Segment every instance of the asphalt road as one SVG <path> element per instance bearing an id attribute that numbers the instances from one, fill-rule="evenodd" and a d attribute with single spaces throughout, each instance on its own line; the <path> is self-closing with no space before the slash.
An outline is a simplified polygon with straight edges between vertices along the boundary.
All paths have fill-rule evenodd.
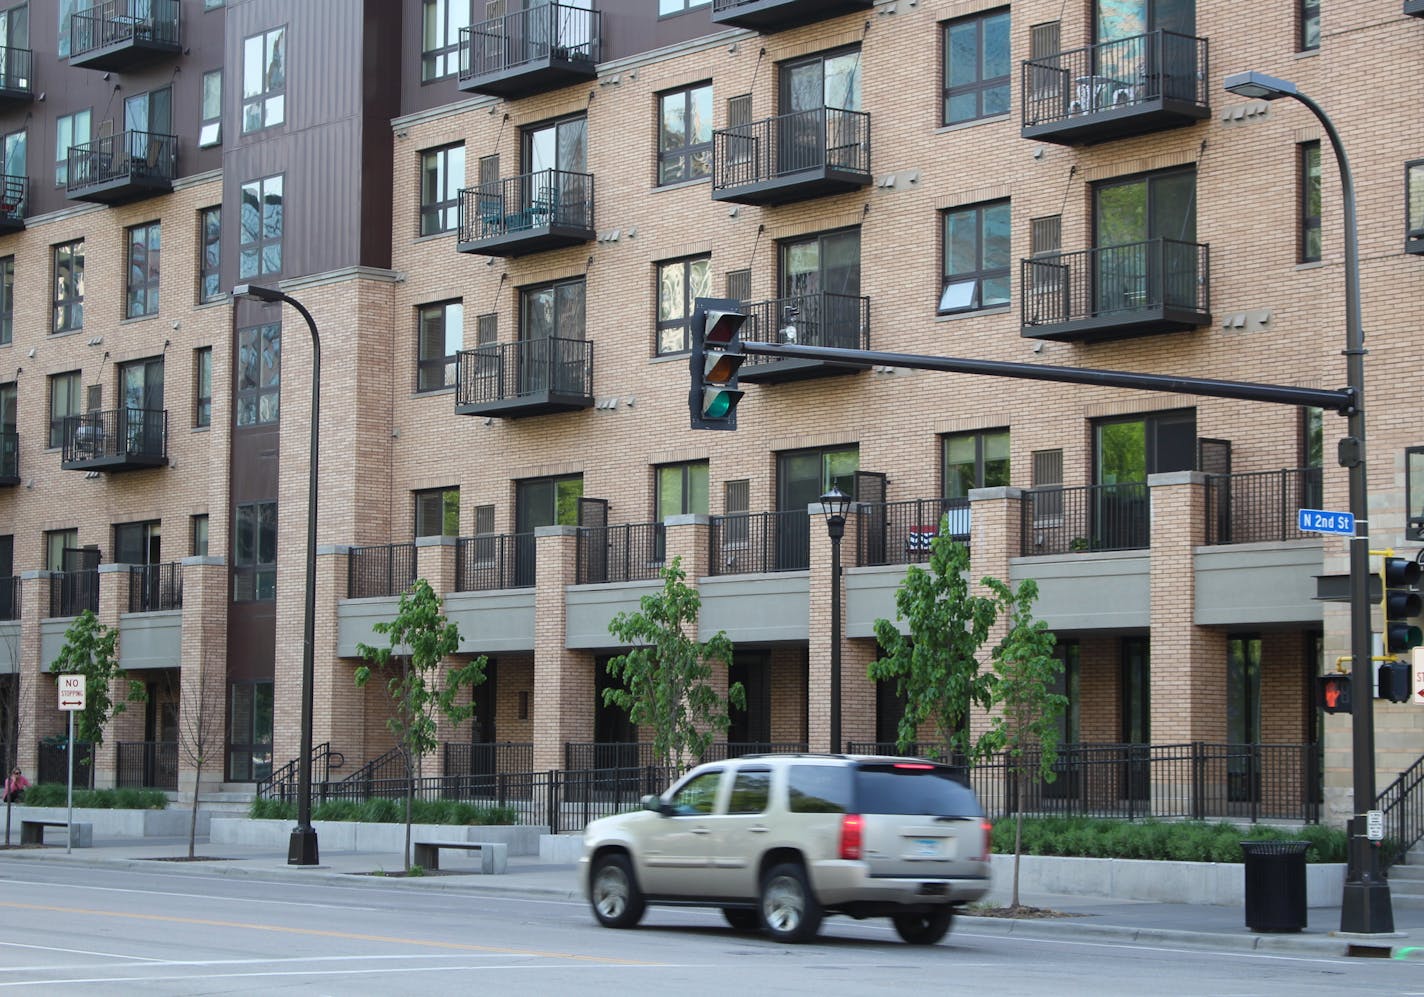
<path id="1" fill-rule="evenodd" d="M 0 990 L 54 994 L 333 994 L 430 995 L 451 993 L 604 994 L 617 991 L 701 995 L 922 993 L 1148 995 L 1165 994 L 1257 995 L 1424 994 L 1424 961 L 1253 954 L 1100 942 L 1001 937 L 961 918 L 945 943 L 928 948 L 903 945 L 885 922 L 828 918 L 818 945 L 786 946 L 731 931 L 715 911 L 651 909 L 640 930 L 616 932 L 597 927 L 583 904 L 563 900 L 475 895 L 355 875 L 340 885 L 176 872 L 161 862 L 142 872 L 0 859 Z"/>

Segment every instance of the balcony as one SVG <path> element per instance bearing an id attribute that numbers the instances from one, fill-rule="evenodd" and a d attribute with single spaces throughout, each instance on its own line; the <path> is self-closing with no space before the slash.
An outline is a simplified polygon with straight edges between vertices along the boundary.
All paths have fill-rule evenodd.
<path id="1" fill-rule="evenodd" d="M 171 193 L 176 175 L 177 136 L 137 131 L 127 131 L 69 148 L 68 160 L 67 196 L 73 200 L 114 205 Z"/>
<path id="2" fill-rule="evenodd" d="M 862 566 L 924 563 L 929 561 L 934 539 L 945 525 L 951 538 L 967 545 L 971 539 L 970 520 L 971 510 L 967 499 L 936 498 L 895 502 L 859 503 L 856 508 L 858 527 L 855 565 Z"/>
<path id="3" fill-rule="evenodd" d="M 711 517 L 709 574 L 714 576 L 808 570 L 810 563 L 810 517 L 805 509 L 758 513 L 737 513 Z"/>
<path id="4" fill-rule="evenodd" d="M 1322 467 L 1300 468 L 1206 476 L 1206 546 L 1217 545 L 1291 541 L 1314 538 L 1299 529 L 1297 510 L 1321 508 L 1323 500 Z"/>
<path id="5" fill-rule="evenodd" d="M 77 616 L 86 610 L 97 614 L 99 610 L 99 573 L 97 569 L 83 569 L 54 573 L 51 579 L 49 613 L 47 618 L 64 618 Z"/>
<path id="6" fill-rule="evenodd" d="M 1071 342 L 1096 342 L 1193 329 L 1211 323 L 1209 296 L 1209 247 L 1199 244 L 1157 239 L 1143 242 L 1050 255 L 1022 261 L 1021 282 L 1022 298 L 1021 335 L 1026 338 Z"/>
<path id="7" fill-rule="evenodd" d="M 179 56 L 182 52 L 180 22 L 180 0 L 101 0 L 70 16 L 70 64 L 74 67 L 117 72 L 128 72 L 158 59 Z"/>
<path id="8" fill-rule="evenodd" d="M 1021 556 L 1027 557 L 1108 551 L 1138 550 L 1150 548 L 1150 498 L 1146 482 L 1125 482 L 1116 484 L 1031 489 L 1024 492 L 1020 524 Z"/>
<path id="9" fill-rule="evenodd" d="M 130 581 L 128 607 L 128 613 L 149 613 L 182 609 L 182 567 L 178 562 L 130 566 Z"/>
<path id="10" fill-rule="evenodd" d="M 350 548 L 348 555 L 348 598 L 354 599 L 399 596 L 405 593 L 416 580 L 416 547 L 412 542 Z"/>
<path id="11" fill-rule="evenodd" d="M 869 349 L 869 298 L 820 292 L 760 302 L 749 307 L 750 320 L 743 329 L 743 342 L 763 342 L 865 350 Z M 857 373 L 869 368 L 870 364 L 843 364 L 817 360 L 774 357 L 749 354 L 739 373 L 739 381 L 772 384 Z"/>
<path id="12" fill-rule="evenodd" d="M 512 99 L 529 96 L 597 78 L 597 64 L 601 57 L 601 12 L 559 3 L 547 3 L 488 19 L 460 31 L 458 90 Z"/>
<path id="13" fill-rule="evenodd" d="M 1021 137 L 1066 145 L 1086 145 L 1188 125 L 1209 117 L 1207 44 L 1205 40 L 1162 31 L 1102 43 L 1022 63 L 1023 115 Z"/>
<path id="14" fill-rule="evenodd" d="M 770 33 L 839 16 L 857 11 L 868 12 L 873 8 L 873 0 L 714 0 L 711 20 L 716 25 L 744 28 L 764 33 Z"/>
<path id="15" fill-rule="evenodd" d="M 535 581 L 536 555 L 535 535 L 531 533 L 490 535 L 458 538 L 457 550 L 455 592 L 483 592 L 532 587 Z"/>
<path id="16" fill-rule="evenodd" d="M 18 433 L 13 430 L 0 431 L 0 486 L 16 486 L 20 484 L 19 463 L 19 446 Z"/>
<path id="17" fill-rule="evenodd" d="M 0 107 L 28 104 L 33 100 L 33 57 L 31 49 L 6 46 L 0 46 Z"/>
<path id="18" fill-rule="evenodd" d="M 828 107 L 790 113 L 714 132 L 713 200 L 743 204 L 774 206 L 854 191 L 871 184 L 870 114 Z"/>
<path id="19" fill-rule="evenodd" d="M 0 234 L 10 234 L 24 230 L 28 191 L 28 176 L 0 175 Z"/>
<path id="20" fill-rule="evenodd" d="M 505 179 L 496 183 L 460 191 L 460 222 L 457 252 L 496 257 L 514 257 L 587 243 L 597 238 L 594 226 L 594 179 L 591 174 L 554 170 L 545 170 Z"/>
<path id="21" fill-rule="evenodd" d="M 620 583 L 657 580 L 664 566 L 666 545 L 664 524 L 658 522 L 599 527 L 582 527 L 578 529 L 575 584 Z"/>
<path id="22" fill-rule="evenodd" d="M 81 416 L 72 416 L 64 418 L 61 468 L 68 470 L 88 470 L 116 472 L 167 466 L 167 410 L 123 409 L 91 412 Z"/>
<path id="23" fill-rule="evenodd" d="M 593 406 L 593 345 L 591 341 L 549 337 L 483 346 L 459 353 L 455 411 L 459 414 L 508 418 L 516 418 L 588 409 Z"/>

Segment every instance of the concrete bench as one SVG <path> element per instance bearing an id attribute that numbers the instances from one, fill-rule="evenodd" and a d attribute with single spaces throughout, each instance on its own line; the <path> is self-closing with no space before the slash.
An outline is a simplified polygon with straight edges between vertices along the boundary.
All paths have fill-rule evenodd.
<path id="1" fill-rule="evenodd" d="M 70 847 L 87 848 L 93 845 L 93 825 L 89 822 L 75 822 L 71 824 L 58 820 L 22 819 L 20 823 L 20 844 L 44 844 L 45 829 L 49 827 L 68 828 Z"/>
<path id="2" fill-rule="evenodd" d="M 504 843 L 444 841 L 414 841 L 413 846 L 413 854 L 414 864 L 428 870 L 439 870 L 439 850 L 444 849 L 455 849 L 478 852 L 481 863 L 481 872 L 485 875 L 506 873 L 508 845 Z"/>

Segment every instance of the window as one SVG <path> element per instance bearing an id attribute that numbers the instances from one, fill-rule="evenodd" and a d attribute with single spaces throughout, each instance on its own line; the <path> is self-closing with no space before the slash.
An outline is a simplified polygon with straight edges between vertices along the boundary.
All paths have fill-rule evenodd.
<path id="1" fill-rule="evenodd" d="M 944 124 L 954 124 L 1008 113 L 1010 97 L 1010 16 L 1008 10 L 999 10 L 946 23 L 944 31 L 944 82 L 943 115 Z"/>
<path id="2" fill-rule="evenodd" d="M 420 236 L 426 236 L 457 230 L 460 206 L 459 193 L 465 179 L 465 148 L 461 143 L 421 153 Z"/>
<path id="3" fill-rule="evenodd" d="M 57 572 L 66 570 L 67 566 L 64 551 L 78 548 L 77 528 L 45 531 L 45 549 L 46 553 L 45 570 Z"/>
<path id="4" fill-rule="evenodd" d="M 463 304 L 459 301 L 421 306 L 418 310 L 418 340 L 417 391 L 432 391 L 454 386 L 457 378 L 458 355 L 463 345 Z"/>
<path id="5" fill-rule="evenodd" d="M 414 491 L 415 509 L 415 533 L 416 538 L 431 536 L 459 536 L 460 491 L 458 487 Z"/>
<path id="6" fill-rule="evenodd" d="M 204 0 L 204 10 L 210 10 L 221 9 L 224 5 L 225 0 Z"/>
<path id="7" fill-rule="evenodd" d="M 243 134 L 282 124 L 285 119 L 285 26 L 245 38 L 243 52 Z"/>
<path id="8" fill-rule="evenodd" d="M 771 778 L 771 772 L 767 769 L 741 769 L 736 775 L 731 792 L 727 813 L 732 814 L 760 814 L 766 810 L 769 802 Z"/>
<path id="9" fill-rule="evenodd" d="M 949 435 L 943 437 L 943 496 L 950 499 L 967 499 L 970 490 L 977 488 L 1006 487 L 1010 484 L 1010 435 L 1007 428 Z"/>
<path id="10" fill-rule="evenodd" d="M 940 314 L 970 311 L 1008 305 L 1010 300 L 1010 206 L 1008 200 L 946 211 L 943 217 L 944 273 L 943 287 L 938 309 Z"/>
<path id="11" fill-rule="evenodd" d="M 196 429 L 211 426 L 212 406 L 212 347 L 203 347 L 193 350 L 193 382 L 194 386 L 193 425 Z"/>
<path id="12" fill-rule="evenodd" d="M 50 376 L 49 380 L 50 408 L 49 447 L 57 448 L 63 445 L 65 422 L 67 418 L 80 416 L 82 403 L 81 375 L 80 371 L 72 371 Z"/>
<path id="13" fill-rule="evenodd" d="M 667 185 L 710 176 L 712 160 L 712 84 L 702 84 L 659 95 L 659 132 L 658 185 Z"/>
<path id="14" fill-rule="evenodd" d="M 275 598 L 277 526 L 277 503 L 273 501 L 240 504 L 236 506 L 233 541 L 234 555 L 234 576 L 233 595 L 234 601 L 270 600 Z"/>
<path id="15" fill-rule="evenodd" d="M 1300 51 L 1310 51 L 1318 49 L 1320 44 L 1320 0 L 1300 0 L 1299 15 L 1299 22 L 1300 32 L 1298 42 Z"/>
<path id="16" fill-rule="evenodd" d="M 11 255 L 0 258 L 0 345 L 10 344 L 13 340 L 15 257 Z"/>
<path id="17" fill-rule="evenodd" d="M 521 296 L 522 311 L 521 339 L 526 341 L 552 337 L 568 339 L 583 339 L 585 323 L 585 280 L 580 277 L 545 285 L 523 289 Z"/>
<path id="18" fill-rule="evenodd" d="M 161 563 L 161 533 L 160 520 L 147 521 L 119 524 L 114 525 L 114 562 L 121 564 L 134 564 L 141 565 Z"/>
<path id="19" fill-rule="evenodd" d="M 209 552 L 209 518 L 206 513 L 190 516 L 191 557 L 207 557 Z"/>
<path id="20" fill-rule="evenodd" d="M 0 434 L 10 434 L 16 432 L 17 422 L 17 385 L 14 381 L 7 383 L 0 383 Z M 9 452 L 0 452 L 0 461 L 9 456 Z M 7 576 L 0 571 L 0 580 Z"/>
<path id="21" fill-rule="evenodd" d="M 205 303 L 220 299 L 223 294 L 221 284 L 221 224 L 222 210 L 219 205 L 202 209 L 199 213 L 200 240 L 201 252 L 199 271 L 199 303 Z"/>
<path id="22" fill-rule="evenodd" d="M 227 780 L 235 782 L 254 782 L 271 776 L 274 682 L 269 680 L 232 682 L 229 689 L 228 751 Z"/>
<path id="23" fill-rule="evenodd" d="M 77 7 L 88 6 L 77 1 L 79 0 L 58 0 L 57 7 L 58 24 L 57 37 L 57 46 L 59 58 L 68 58 L 70 54 L 70 30 L 71 18 Z"/>
<path id="24" fill-rule="evenodd" d="M 218 69 L 204 73 L 202 79 L 201 118 L 200 130 L 198 143 L 200 147 L 208 147 L 220 144 L 221 140 L 222 88 L 222 71 Z"/>
<path id="25" fill-rule="evenodd" d="M 714 809 L 722 775 L 722 770 L 714 770 L 696 775 L 680 786 L 669 800 L 673 816 L 697 816 L 711 814 Z"/>
<path id="26" fill-rule="evenodd" d="M 159 221 L 131 227 L 127 231 L 128 262 L 125 315 L 128 319 L 156 315 L 158 311 L 159 295 L 160 248 L 161 239 Z"/>
<path id="27" fill-rule="evenodd" d="M 1236 634 L 1228 637 L 1227 685 L 1227 742 L 1236 745 L 1258 744 L 1261 738 L 1260 696 L 1261 690 L 1261 640 L 1257 634 Z"/>
<path id="28" fill-rule="evenodd" d="M 1300 263 L 1318 261 L 1322 258 L 1321 205 L 1321 148 L 1319 140 L 1300 144 L 1299 149 L 1299 165 L 1300 217 L 1298 245 Z"/>
<path id="29" fill-rule="evenodd" d="M 236 423 L 239 427 L 275 423 L 279 417 L 280 373 L 280 325 L 269 324 L 239 330 L 237 338 L 236 389 L 235 407 Z"/>
<path id="30" fill-rule="evenodd" d="M 1055 644 L 1052 654 L 1061 664 L 1062 670 L 1053 676 L 1048 691 L 1062 696 L 1068 701 L 1058 719 L 1059 745 L 1076 745 L 1081 742 L 1080 725 L 1080 647 L 1078 641 L 1061 639 Z"/>
<path id="31" fill-rule="evenodd" d="M 666 16 L 677 15 L 696 8 L 708 6 L 712 0 L 659 0 L 659 16 Z"/>
<path id="32" fill-rule="evenodd" d="M 1406 450 L 1406 512 L 1407 518 L 1406 539 L 1413 541 L 1424 540 L 1424 447 L 1411 447 Z"/>
<path id="33" fill-rule="evenodd" d="M 1299 502 L 1299 508 L 1318 509 L 1323 508 L 1323 471 L 1324 441 L 1323 410 L 1315 407 L 1300 407 L 1299 440 L 1300 457 L 1298 466 L 1303 469 Z"/>
<path id="34" fill-rule="evenodd" d="M 686 351 L 691 348 L 691 322 L 694 300 L 698 297 L 711 297 L 710 257 L 701 257 L 658 264 L 657 354 L 662 354 Z"/>
<path id="35" fill-rule="evenodd" d="M 91 111 L 86 109 L 56 118 L 55 171 L 55 183 L 57 187 L 66 186 L 68 181 L 68 161 L 70 147 L 88 144 L 91 140 Z"/>
<path id="36" fill-rule="evenodd" d="M 261 275 L 280 273 L 282 266 L 284 176 L 276 175 L 244 184 L 241 193 L 241 222 L 239 248 L 239 277 L 245 279 Z"/>
<path id="37" fill-rule="evenodd" d="M 52 321 L 52 332 L 59 333 L 83 329 L 84 273 L 84 240 L 79 239 L 53 246 L 54 290 Z"/>
<path id="38" fill-rule="evenodd" d="M 136 94 L 124 100 L 124 126 L 126 131 L 156 135 L 168 135 L 172 133 L 172 87 L 164 87 Z"/>
<path id="39" fill-rule="evenodd" d="M 656 501 L 656 520 L 661 522 L 674 515 L 694 514 L 707 515 L 709 511 L 708 463 L 704 461 L 659 466 L 655 469 L 657 494 Z"/>
<path id="40" fill-rule="evenodd" d="M 423 9 L 422 62 L 422 81 L 426 82 L 455 75 L 459 67 L 460 30 L 471 24 L 471 0 L 424 0 Z"/>

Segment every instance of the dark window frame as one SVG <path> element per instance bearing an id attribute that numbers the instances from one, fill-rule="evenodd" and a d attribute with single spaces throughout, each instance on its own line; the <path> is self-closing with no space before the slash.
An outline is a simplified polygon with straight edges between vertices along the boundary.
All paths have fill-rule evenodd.
<path id="1" fill-rule="evenodd" d="M 710 514 L 710 462 L 705 459 L 654 465 L 654 519 L 659 522 L 663 521 L 666 515 L 687 514 Z M 663 513 L 663 473 L 667 471 L 678 471 L 680 479 L 680 513 Z M 700 510 L 691 508 L 690 497 L 693 493 L 691 474 L 699 468 L 704 478 L 704 496 L 709 506 Z"/>
<path id="2" fill-rule="evenodd" d="M 710 297 L 712 276 L 710 255 L 705 254 L 658 262 L 655 275 L 656 286 L 655 317 L 656 332 L 654 345 L 655 355 L 662 356 L 684 353 L 691 349 L 691 326 L 694 301 L 692 267 L 699 263 L 703 265 L 703 277 L 702 284 L 707 290 L 703 296 Z M 683 302 L 679 303 L 680 313 L 664 318 L 663 277 L 666 268 L 680 267 L 682 271 Z M 665 348 L 666 337 L 674 331 L 680 331 L 680 346 Z"/>
<path id="3" fill-rule="evenodd" d="M 661 19 L 678 17 L 702 7 L 711 6 L 712 0 L 670 0 L 679 4 L 679 9 L 663 12 L 663 0 L 659 0 L 659 11 L 657 17 Z"/>
<path id="4" fill-rule="evenodd" d="M 531 328 L 530 315 L 530 300 L 534 295 L 547 291 L 554 292 L 553 325 L 548 335 L 552 338 L 571 340 L 582 340 L 586 338 L 587 322 L 587 293 L 586 278 L 582 275 L 526 286 L 519 288 L 519 338 L 521 342 L 535 337 L 528 336 Z M 581 325 L 577 331 L 561 329 L 559 322 L 561 316 L 558 301 L 560 288 L 578 286 L 582 301 L 580 309 Z"/>
<path id="5" fill-rule="evenodd" d="M 713 84 L 709 79 L 698 83 L 662 92 L 657 95 L 658 125 L 657 186 L 668 186 L 710 179 L 712 174 Z M 683 128 L 678 146 L 664 147 L 664 140 L 667 136 L 665 113 L 668 99 L 682 97 Z M 698 95 L 705 92 L 706 118 L 703 123 L 707 136 L 705 141 L 698 141 L 694 129 L 694 107 Z"/>
<path id="6" fill-rule="evenodd" d="M 470 0 L 423 0 L 421 8 L 421 85 L 447 79 L 458 74 L 460 57 L 460 30 L 474 25 L 474 3 Z M 431 14 L 435 11 L 442 11 L 444 16 L 438 24 L 440 44 L 433 48 L 425 48 L 431 22 Z M 463 23 L 459 23 L 451 16 L 463 5 L 467 16 Z"/>
<path id="7" fill-rule="evenodd" d="M 464 325 L 463 316 L 463 299 L 456 298 L 448 300 L 423 304 L 416 308 L 416 392 L 425 393 L 441 391 L 455 387 L 458 373 L 458 355 L 463 346 Z M 439 356 L 426 356 L 425 327 L 428 316 L 439 310 L 444 348 L 448 350 L 450 343 L 452 307 L 459 309 L 459 338 L 455 345 L 455 353 L 444 352 Z M 433 372 L 439 376 L 427 379 Z"/>
<path id="8" fill-rule="evenodd" d="M 277 558 L 277 502 L 273 499 L 234 504 L 233 512 L 233 602 L 274 601 L 276 592 Z M 269 511 L 270 515 L 270 545 L 266 535 Z M 250 582 L 246 584 L 241 580 L 250 576 Z"/>
<path id="9" fill-rule="evenodd" d="M 126 227 L 125 314 L 126 319 L 148 318 L 158 315 L 161 253 L 161 221 L 156 220 Z M 142 260 L 136 263 L 141 239 Z"/>
<path id="10" fill-rule="evenodd" d="M 1319 140 L 1301 143 L 1298 147 L 1297 165 L 1298 179 L 1298 233 L 1297 246 L 1299 263 L 1317 262 L 1323 259 L 1321 157 L 1321 144 Z"/>
<path id="11" fill-rule="evenodd" d="M 241 63 L 243 79 L 240 134 L 248 135 L 283 125 L 286 120 L 285 110 L 287 54 L 286 36 L 287 24 L 275 26 L 245 37 L 243 43 Z M 260 89 L 249 92 L 247 85 L 248 65 L 248 44 L 255 39 L 260 39 L 262 56 Z M 274 80 L 272 53 L 279 49 L 280 55 L 274 64 L 281 78 Z M 268 118 L 276 98 L 280 98 L 274 121 Z M 249 115 L 253 108 L 257 110 L 256 124 L 249 127 Z M 279 35 L 277 42 L 269 49 L 269 39 Z"/>
<path id="12" fill-rule="evenodd" d="M 234 423 L 239 428 L 277 424 L 280 420 L 281 353 L 281 325 L 277 323 L 264 323 L 238 329 L 235 338 L 234 385 Z M 248 367 L 253 368 L 249 384 L 245 382 Z M 264 348 L 275 342 L 275 350 Z"/>
<path id="13" fill-rule="evenodd" d="M 937 304 L 937 314 L 944 315 L 1007 308 L 1012 304 L 1011 260 L 1012 256 L 1012 212 L 1009 198 L 960 206 L 942 211 L 940 220 L 941 260 L 941 289 Z M 973 215 L 975 230 L 975 269 L 953 273 L 949 272 L 950 228 L 952 218 Z M 986 228 L 988 211 L 1005 211 L 1004 228 L 1010 237 L 1005 249 L 1003 265 L 990 267 L 985 264 Z M 946 296 L 951 287 L 973 283 L 967 304 L 949 307 L 945 305 Z M 1006 281 L 1003 300 L 985 304 L 983 299 L 986 281 L 999 279 Z"/>
<path id="14" fill-rule="evenodd" d="M 459 227 L 460 191 L 465 186 L 466 146 L 463 141 L 424 150 L 420 154 L 420 202 L 419 235 L 423 238 L 457 231 Z M 432 165 L 436 185 L 444 178 L 443 190 L 432 195 L 431 187 Z M 458 150 L 460 154 L 459 170 L 453 169 L 449 154 Z M 450 193 L 449 197 L 437 196 L 444 193 Z"/>
<path id="15" fill-rule="evenodd" d="M 221 128 L 223 93 L 223 68 L 203 72 L 201 79 L 200 100 L 200 126 L 197 145 L 201 148 L 216 146 L 221 144 Z M 209 82 L 216 78 L 216 109 L 208 108 Z"/>
<path id="16" fill-rule="evenodd" d="M 279 173 L 250 180 L 242 184 L 239 193 L 240 202 L 238 276 L 243 279 L 281 273 L 283 268 L 283 235 L 285 224 L 285 173 Z M 256 225 L 248 225 L 249 191 L 255 198 Z M 269 223 L 275 218 L 275 225 Z"/>
<path id="17" fill-rule="evenodd" d="M 1008 24 L 1010 15 L 1009 7 L 1002 7 L 943 22 L 941 28 L 941 78 L 942 90 L 940 124 L 946 126 L 966 124 L 970 122 L 1001 117 L 1008 114 L 1011 88 L 1012 63 L 1003 75 L 985 78 L 984 73 L 985 54 L 984 49 L 985 30 L 990 22 L 1001 19 Z M 951 32 L 972 23 L 975 27 L 976 45 L 974 83 L 950 85 Z M 971 93 L 975 95 L 975 113 L 967 117 L 951 118 L 950 103 L 953 98 Z M 1003 94 L 1004 109 L 985 113 L 985 93 L 1001 90 Z"/>
<path id="18" fill-rule="evenodd" d="M 942 434 L 940 438 L 940 460 L 941 496 L 947 498 L 968 498 L 967 492 L 962 496 L 949 496 L 951 484 L 949 450 L 951 443 L 958 440 L 972 440 L 974 445 L 974 488 L 999 486 L 986 483 L 986 466 L 990 463 L 997 463 L 997 458 L 991 461 L 986 456 L 988 438 L 1002 436 L 1010 449 L 1003 459 L 1005 469 L 1003 486 L 1008 486 L 1011 481 L 1012 466 L 1011 445 L 1012 440 L 1010 427 L 995 427 L 982 429 Z"/>
<path id="19" fill-rule="evenodd" d="M 194 398 L 192 416 L 194 428 L 207 428 L 211 426 L 212 414 L 212 346 L 198 347 L 194 351 L 193 370 Z"/>
<path id="20" fill-rule="evenodd" d="M 420 489 L 412 491 L 413 508 L 413 536 L 417 538 L 437 536 L 442 537 L 459 537 L 460 488 L 457 484 L 433 489 Z M 427 500 L 438 497 L 439 505 L 440 530 L 437 532 L 421 531 L 430 525 L 424 518 L 428 511 L 422 508 L 422 499 Z M 450 498 L 453 494 L 454 500 L 453 504 L 454 524 L 448 522 L 451 513 Z"/>
<path id="21" fill-rule="evenodd" d="M 0 258 L 0 345 L 6 345 L 13 342 L 14 322 L 14 300 L 15 256 L 11 254 Z"/>
<path id="22" fill-rule="evenodd" d="M 198 241 L 199 245 L 198 302 L 202 304 L 222 300 L 225 295 L 222 287 L 221 266 L 222 205 L 215 205 L 198 210 Z"/>
<path id="23" fill-rule="evenodd" d="M 82 370 L 72 370 L 49 375 L 48 382 L 49 448 L 60 448 L 63 444 L 64 427 L 65 419 L 83 414 L 83 397 Z M 70 403 L 63 412 L 56 410 L 56 389 L 62 381 L 66 385 Z"/>
<path id="24" fill-rule="evenodd" d="M 80 238 L 53 245 L 51 255 L 54 281 L 51 316 L 51 334 L 79 331 L 84 328 L 84 256 L 85 240 Z"/>
<path id="25" fill-rule="evenodd" d="M 1304 52 L 1318 50 L 1320 46 L 1320 37 L 1321 19 L 1320 0 L 1300 0 L 1298 11 L 1298 28 L 1297 39 L 1298 51 Z"/>
<path id="26" fill-rule="evenodd" d="M 56 138 L 55 188 L 65 188 L 68 182 L 68 159 L 69 151 L 76 146 L 87 144 L 93 141 L 93 115 L 92 108 L 82 108 L 55 118 Z M 80 141 L 74 130 L 75 121 L 81 115 L 85 115 L 88 134 Z M 69 136 L 68 144 L 61 147 L 60 142 L 64 133 L 62 124 L 66 122 Z"/>
<path id="27" fill-rule="evenodd" d="M 194 514 L 189 517 L 189 539 L 191 556 L 198 557 L 209 557 L 210 524 L 209 515 L 205 514 Z"/>
<path id="28" fill-rule="evenodd" d="M 1424 446 L 1414 446 L 1405 449 L 1406 493 L 1406 539 L 1412 541 L 1424 540 Z M 1416 472 L 1418 476 L 1418 488 L 1415 483 Z"/>

